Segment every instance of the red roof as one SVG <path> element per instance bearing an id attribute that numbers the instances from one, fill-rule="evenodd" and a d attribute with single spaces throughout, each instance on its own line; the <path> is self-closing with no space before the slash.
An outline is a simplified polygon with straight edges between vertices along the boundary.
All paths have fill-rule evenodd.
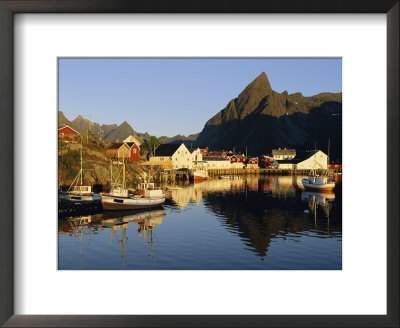
<path id="1" fill-rule="evenodd" d="M 58 129 L 58 133 L 70 134 L 74 134 L 78 135 L 80 133 L 78 132 L 69 126 L 68 125 L 63 127 L 62 127 Z"/>

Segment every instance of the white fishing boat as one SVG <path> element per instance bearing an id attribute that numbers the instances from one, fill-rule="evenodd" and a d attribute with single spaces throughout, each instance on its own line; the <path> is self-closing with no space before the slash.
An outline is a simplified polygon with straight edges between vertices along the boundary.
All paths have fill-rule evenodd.
<path id="1" fill-rule="evenodd" d="M 303 185 L 305 189 L 317 191 L 330 191 L 334 189 L 335 187 L 335 182 L 330 179 L 332 178 L 327 175 L 317 175 L 315 170 L 311 170 L 309 177 L 301 180 Z"/>
<path id="2" fill-rule="evenodd" d="M 161 188 L 156 188 L 154 184 L 145 182 L 139 184 L 139 190 L 138 194 L 131 194 L 125 186 L 125 164 L 123 160 L 122 164 L 123 166 L 123 171 L 122 184 L 114 184 L 108 194 L 100 194 L 102 206 L 104 211 L 115 210 L 123 210 L 144 209 L 158 207 L 162 205 L 165 201 L 165 195 Z"/>
<path id="3" fill-rule="evenodd" d="M 316 169 L 312 169 L 310 172 L 309 177 L 306 179 L 302 179 L 302 183 L 305 189 L 322 192 L 332 191 L 335 187 L 335 182 L 333 181 L 333 177 L 329 176 L 329 172 L 328 169 L 323 170 L 323 173 L 320 175 L 318 175 Z M 328 150 L 327 163 L 326 168 L 330 167 L 329 166 L 329 154 L 330 144 L 330 140 L 329 138 L 328 145 Z"/>
<path id="4" fill-rule="evenodd" d="M 83 182 L 83 170 L 82 149 L 82 145 L 81 143 L 80 156 L 80 163 L 81 165 L 80 170 L 70 186 L 66 192 L 59 192 L 59 198 L 61 201 L 74 202 L 91 202 L 96 200 L 99 201 L 98 195 L 94 195 L 91 185 L 85 185 Z"/>
<path id="5" fill-rule="evenodd" d="M 205 180 L 208 178 L 208 171 L 205 169 L 201 168 L 197 168 L 192 171 L 191 174 L 194 180 L 198 181 Z"/>

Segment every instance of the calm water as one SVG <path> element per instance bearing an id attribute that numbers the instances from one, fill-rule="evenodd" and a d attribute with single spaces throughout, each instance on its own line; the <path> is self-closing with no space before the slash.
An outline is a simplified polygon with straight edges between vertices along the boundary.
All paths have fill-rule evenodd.
<path id="1" fill-rule="evenodd" d="M 250 177 L 238 180 L 213 180 L 182 186 L 181 190 L 166 191 L 167 199 L 162 209 L 143 212 L 107 213 L 58 220 L 58 236 L 59 248 L 58 257 L 59 269 L 120 269 L 131 270 L 162 269 L 217 270 L 221 269 L 236 270 L 268 269 L 277 270 L 340 270 L 342 266 L 342 199 L 341 184 L 337 185 L 334 193 L 321 193 L 304 191 L 299 188 L 301 177 L 280 176 L 272 177 Z"/>

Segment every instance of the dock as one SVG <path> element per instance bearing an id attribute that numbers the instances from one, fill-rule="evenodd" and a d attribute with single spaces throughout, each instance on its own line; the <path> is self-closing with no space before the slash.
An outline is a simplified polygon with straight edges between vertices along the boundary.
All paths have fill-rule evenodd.
<path id="1" fill-rule="evenodd" d="M 309 169 L 305 170 L 306 169 L 279 169 L 257 168 L 252 168 L 236 169 L 231 168 L 227 169 L 208 169 L 209 176 L 234 175 L 284 175 L 282 176 L 291 175 L 305 175 L 303 176 L 309 175 L 310 171 Z M 317 170 L 317 173 L 321 173 L 325 170 Z M 334 172 L 329 172 L 332 173 Z"/>

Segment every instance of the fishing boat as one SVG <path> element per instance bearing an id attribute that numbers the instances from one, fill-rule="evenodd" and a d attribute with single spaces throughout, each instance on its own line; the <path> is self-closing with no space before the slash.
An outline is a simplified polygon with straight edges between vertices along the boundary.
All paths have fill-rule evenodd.
<path id="1" fill-rule="evenodd" d="M 196 168 L 198 169 L 194 169 L 191 173 L 192 176 L 195 181 L 199 181 L 206 180 L 208 177 L 208 171 L 206 169 L 200 168 Z"/>
<path id="2" fill-rule="evenodd" d="M 327 175 L 317 175 L 315 170 L 311 170 L 308 178 L 304 179 L 301 180 L 303 185 L 305 189 L 317 191 L 332 191 L 335 187 L 335 182 L 330 179 L 332 178 Z"/>
<path id="3" fill-rule="evenodd" d="M 311 190 L 315 191 L 326 192 L 332 191 L 335 187 L 335 182 L 333 181 L 333 177 L 329 176 L 329 170 L 325 169 L 321 175 L 318 175 L 315 169 L 311 169 L 309 176 L 307 179 L 302 179 L 302 183 L 305 189 Z M 329 166 L 329 154 L 330 144 L 330 140 L 329 138 L 328 145 L 328 150 L 327 163 L 326 167 L 327 169 Z M 316 148 L 315 151 L 316 153 Z"/>
<path id="4" fill-rule="evenodd" d="M 138 194 L 131 194 L 127 188 L 126 190 L 125 173 L 125 164 L 123 159 L 122 163 L 123 169 L 122 184 L 112 184 L 111 182 L 112 187 L 109 193 L 104 194 L 100 194 L 102 206 L 104 211 L 144 209 L 158 207 L 162 205 L 165 201 L 165 195 L 161 188 L 156 188 L 154 183 L 143 182 L 138 185 Z"/>
<path id="5" fill-rule="evenodd" d="M 83 184 L 83 170 L 82 149 L 82 145 L 81 143 L 80 156 L 80 170 L 70 186 L 66 192 L 60 192 L 59 197 L 60 201 L 75 202 L 86 202 L 99 201 L 98 196 L 93 194 L 92 190 L 92 186 Z"/>

